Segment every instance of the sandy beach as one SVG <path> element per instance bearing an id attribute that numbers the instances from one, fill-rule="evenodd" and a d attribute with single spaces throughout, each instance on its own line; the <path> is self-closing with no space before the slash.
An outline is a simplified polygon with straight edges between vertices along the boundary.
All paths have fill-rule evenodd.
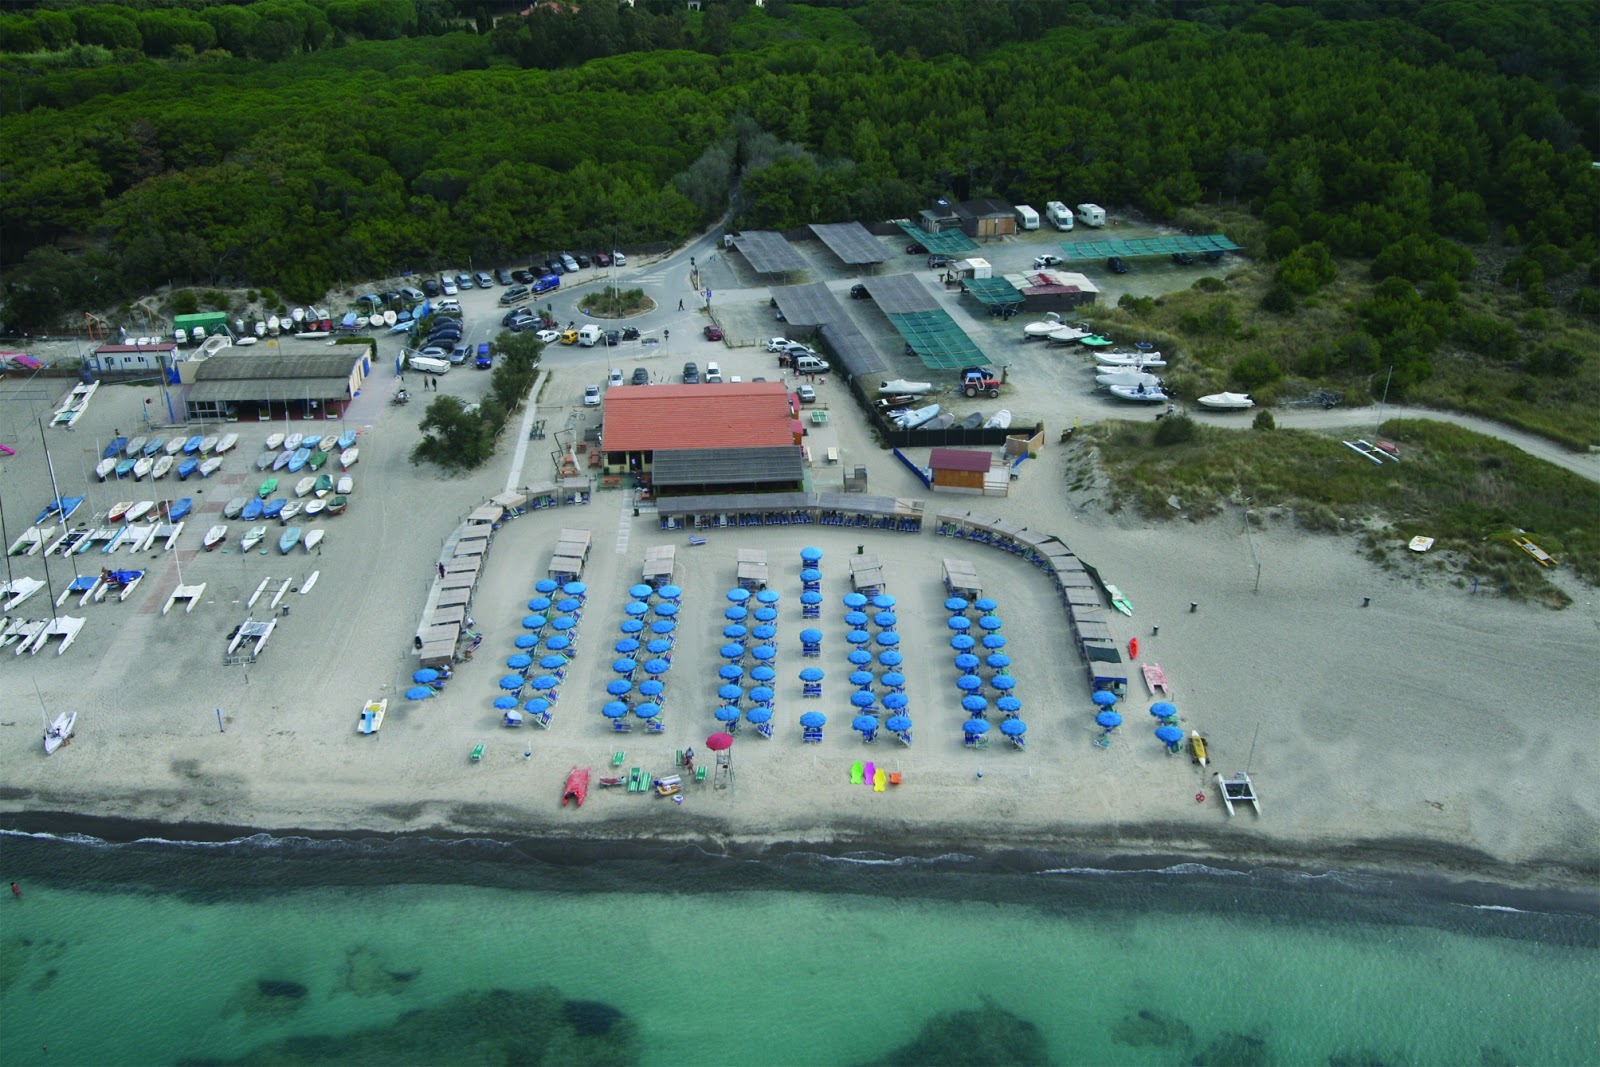
<path id="1" fill-rule="evenodd" d="M 241 444 L 213 479 L 139 486 L 96 483 L 91 466 L 114 429 L 139 434 L 147 389 L 106 385 L 74 432 L 48 431 L 62 493 L 88 493 L 84 516 L 125 498 L 195 496 L 195 511 L 175 553 L 145 553 L 146 581 L 128 601 L 70 609 L 89 623 L 66 654 L 0 655 L 0 806 L 10 823 L 52 812 L 269 829 L 419 831 L 719 842 L 900 841 L 906 849 L 968 845 L 1177 855 L 1338 867 L 1401 866 L 1509 882 L 1583 885 L 1600 866 L 1600 735 L 1588 693 L 1597 681 L 1594 591 L 1557 613 L 1375 568 L 1354 543 L 1270 523 L 1248 535 L 1238 514 L 1199 524 L 1108 514 L 1102 494 L 1066 490 L 1074 446 L 1047 445 L 1002 500 L 929 494 L 873 442 L 841 392 L 830 432 L 846 463 L 812 469 L 818 488 L 835 488 L 842 465 L 866 464 L 873 492 L 989 512 L 1060 537 L 1132 599 L 1132 618 L 1106 610 L 1114 634 L 1141 643 L 1117 735 L 1102 749 L 1083 669 L 1046 576 L 1009 554 L 934 534 L 878 534 L 813 526 L 719 530 L 693 549 L 619 492 L 506 522 L 495 537 L 471 611 L 485 640 L 436 700 L 404 700 L 416 662 L 412 641 L 444 541 L 472 508 L 506 487 L 546 477 L 549 445 L 510 431 L 495 462 L 468 476 L 449 477 L 407 461 L 424 405 L 388 407 L 391 373 L 380 369 L 347 421 L 362 434 L 350 511 L 328 520 L 322 554 L 278 554 L 275 523 L 262 553 L 240 554 L 237 520 L 222 551 L 203 553 L 199 539 L 230 497 L 252 494 L 261 478 L 252 463 L 272 425 L 237 423 Z M 671 773 L 675 750 L 693 746 L 707 761 L 724 611 L 738 547 L 767 548 L 780 601 L 775 737 L 763 740 L 746 723 L 732 750 L 733 786 L 690 785 L 684 803 L 595 788 L 581 811 L 558 806 L 570 766 L 608 773 L 614 751 L 658 774 Z M 556 531 L 567 526 L 593 531 L 581 635 L 550 730 L 502 728 L 491 703 Z M 1029 745 L 965 749 L 939 570 L 944 557 L 971 559 L 1003 619 Z M 625 603 L 649 545 L 675 544 L 683 598 L 662 734 L 615 734 L 599 713 Z M 898 615 L 916 744 L 865 744 L 850 730 L 844 614 L 848 557 L 861 547 L 882 557 Z M 1155 661 L 1166 671 L 1184 725 L 1209 737 L 1215 772 L 1251 771 L 1263 811 L 1228 817 L 1206 772 L 1157 743 L 1138 664 Z M 11 404 L 5 440 L 19 455 L 0 463 L 8 531 L 14 540 L 51 495 L 37 434 L 22 411 L 38 402 Z M 276 632 L 254 665 L 223 665 L 228 634 L 252 612 L 244 604 L 265 577 L 298 585 L 314 570 L 320 577 L 309 594 L 288 593 Z M 562 427 L 593 375 L 557 353 L 536 416 Z M 800 620 L 799 549 L 823 549 L 823 617 Z M 76 738 L 52 758 L 40 750 L 41 706 L 79 710 Z M 848 783 L 856 759 L 900 772 L 904 783 L 881 793 Z M 55 589 L 112 559 L 96 552 L 48 562 Z M 184 583 L 207 583 L 201 604 L 161 615 L 181 565 Z M 377 696 L 391 701 L 380 735 L 357 735 L 357 711 Z M 765 357 L 744 348 L 721 355 L 725 373 L 770 374 Z M 825 742 L 804 746 L 796 719 L 810 709 L 829 715 Z M 814 664 L 828 672 L 823 700 L 802 700 L 797 671 Z M 798 634 L 806 624 L 824 630 L 824 657 L 802 662 Z M 481 393 L 488 377 L 458 370 L 442 390 Z M 11 559 L 15 575 L 45 576 L 38 555 Z M 49 610 L 42 591 L 17 612 L 37 619 Z"/>

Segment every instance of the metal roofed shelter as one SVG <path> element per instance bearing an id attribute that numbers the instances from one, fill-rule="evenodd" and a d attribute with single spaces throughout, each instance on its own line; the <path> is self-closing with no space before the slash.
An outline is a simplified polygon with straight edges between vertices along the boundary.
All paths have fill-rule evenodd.
<path id="1" fill-rule="evenodd" d="M 985 362 L 985 356 L 939 304 L 937 298 L 925 288 L 918 276 L 906 273 L 890 275 L 874 280 L 871 289 L 874 300 L 903 338 L 910 353 L 916 355 L 928 367 L 936 369 L 955 369 Z"/>
<path id="2" fill-rule="evenodd" d="M 887 261 L 890 257 L 879 240 L 858 222 L 811 224 L 809 228 L 843 263 L 854 266 L 873 265 Z"/>
<path id="3" fill-rule="evenodd" d="M 869 340 L 861 333 L 830 289 L 823 283 L 808 283 L 772 289 L 772 294 L 788 323 L 799 326 L 816 326 L 830 358 L 845 375 L 851 378 L 884 373 L 886 366 Z"/>
<path id="4" fill-rule="evenodd" d="M 1107 258 L 1111 256 L 1128 257 L 1167 255 L 1179 252 L 1206 255 L 1242 250 L 1223 233 L 1203 236 L 1190 236 L 1178 235 L 1150 238 L 1102 241 L 1074 241 L 1061 243 L 1067 259 L 1079 260 Z"/>
<path id="5" fill-rule="evenodd" d="M 806 270 L 808 265 L 804 257 L 789 244 L 782 234 L 772 231 L 747 231 L 732 238 L 733 244 L 757 273 L 764 274 L 792 273 Z"/>
<path id="6" fill-rule="evenodd" d="M 1064 311 L 1097 302 L 1099 291 L 1089 278 L 1081 273 L 1052 270 L 1035 270 L 1024 274 L 1012 275 L 1006 277 L 1018 290 L 1030 312 Z"/>
<path id="7" fill-rule="evenodd" d="M 799 448 L 791 447 L 657 450 L 654 456 L 652 483 L 658 494 L 674 490 L 683 493 L 702 493 L 720 490 L 751 492 L 798 492 L 804 485 L 804 470 Z"/>
<path id="8" fill-rule="evenodd" d="M 1023 294 L 1006 278 L 965 278 L 961 284 L 963 291 L 990 309 L 991 315 L 1007 309 L 1015 310 L 1020 308 L 1024 301 Z"/>
<path id="9" fill-rule="evenodd" d="M 978 250 L 979 246 L 969 237 L 958 229 L 953 229 L 940 232 L 930 232 L 908 221 L 902 221 L 898 224 L 908 237 L 927 248 L 929 252 L 953 255 L 961 255 Z"/>
<path id="10" fill-rule="evenodd" d="M 653 385 L 610 390 L 603 414 L 602 438 L 606 470 L 645 472 L 653 465 L 655 452 L 703 449 L 773 448 L 797 445 L 789 396 L 782 382 L 750 382 L 707 385 Z"/>
<path id="11" fill-rule="evenodd" d="M 188 417 L 211 419 L 235 415 L 265 419 L 284 417 L 290 412 L 337 417 L 361 386 L 368 371 L 368 346 L 337 346 L 331 351 L 321 344 L 315 353 L 244 352 L 228 349 L 197 364 L 185 403 Z"/>

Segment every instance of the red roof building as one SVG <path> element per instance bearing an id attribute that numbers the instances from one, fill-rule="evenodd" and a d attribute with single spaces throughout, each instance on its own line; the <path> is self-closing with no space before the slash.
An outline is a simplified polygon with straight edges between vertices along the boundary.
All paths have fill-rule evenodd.
<path id="1" fill-rule="evenodd" d="M 932 487 L 937 490 L 973 491 L 982 494 L 985 484 L 985 476 L 991 469 L 993 461 L 989 452 L 940 448 L 936 448 L 931 451 L 929 466 L 932 472 Z"/>
<path id="2" fill-rule="evenodd" d="M 605 471 L 609 474 L 632 473 L 646 480 L 653 478 L 658 492 L 791 491 L 803 483 L 800 434 L 789 395 L 778 381 L 695 385 L 616 386 L 606 393 L 601 437 Z"/>

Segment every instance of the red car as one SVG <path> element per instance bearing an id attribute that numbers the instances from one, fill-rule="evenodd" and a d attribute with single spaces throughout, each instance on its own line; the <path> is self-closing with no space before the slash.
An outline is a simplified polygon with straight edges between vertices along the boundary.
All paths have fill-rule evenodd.
<path id="1" fill-rule="evenodd" d="M 609 267 L 611 264 L 611 258 L 606 252 L 597 252 L 592 256 L 594 264 L 598 267 Z"/>
<path id="2" fill-rule="evenodd" d="M 927 253 L 926 247 L 918 243 L 913 243 L 906 246 L 905 251 L 907 254 L 918 255 Z"/>
<path id="3" fill-rule="evenodd" d="M 720 341 L 724 339 L 723 331 L 720 326 L 714 324 L 710 324 L 704 327 L 704 332 L 705 338 L 709 341 Z"/>

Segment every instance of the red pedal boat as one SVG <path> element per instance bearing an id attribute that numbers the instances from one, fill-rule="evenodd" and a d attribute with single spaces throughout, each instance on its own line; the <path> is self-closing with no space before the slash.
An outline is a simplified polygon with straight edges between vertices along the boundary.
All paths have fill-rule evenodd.
<path id="1" fill-rule="evenodd" d="M 588 791 L 590 778 L 590 768 L 580 768 L 573 766 L 569 772 L 564 788 L 562 799 L 562 806 L 566 806 L 568 800 L 576 800 L 577 806 L 582 807 Z"/>

